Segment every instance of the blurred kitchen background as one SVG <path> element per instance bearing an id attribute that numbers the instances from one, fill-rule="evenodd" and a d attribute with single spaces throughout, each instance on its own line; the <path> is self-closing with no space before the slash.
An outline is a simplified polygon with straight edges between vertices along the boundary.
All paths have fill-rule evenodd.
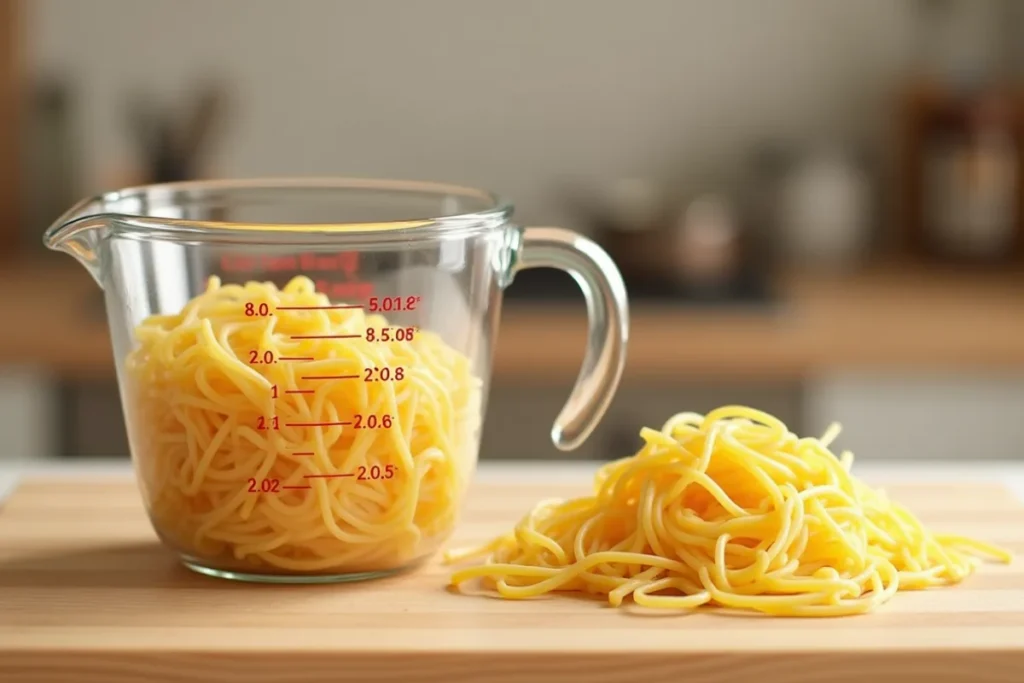
<path id="1" fill-rule="evenodd" d="M 435 180 L 491 188 L 515 201 L 520 224 L 560 225 L 588 233 L 609 250 L 627 279 L 633 319 L 627 370 L 617 398 L 599 431 L 577 453 L 559 454 L 548 441 L 549 427 L 572 386 L 584 348 L 583 298 L 569 277 L 546 269 L 523 273 L 507 291 L 482 454 L 485 459 L 615 458 L 635 450 L 641 425 L 657 427 L 673 413 L 740 401 L 776 413 L 797 430 L 823 430 L 833 418 L 846 425 L 842 443 L 862 458 L 1023 458 L 1024 445 L 1024 3 L 1010 0 L 516 0 L 291 0 L 0 0 L 0 459 L 125 455 L 127 451 L 105 321 L 91 280 L 73 260 L 42 248 L 42 230 L 80 197 L 128 185 L 181 178 L 329 175 Z"/>

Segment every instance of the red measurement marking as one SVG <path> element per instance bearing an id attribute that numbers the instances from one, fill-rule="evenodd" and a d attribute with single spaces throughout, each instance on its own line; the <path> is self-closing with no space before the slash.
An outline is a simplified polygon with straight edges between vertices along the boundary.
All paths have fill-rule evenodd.
<path id="1" fill-rule="evenodd" d="M 261 316 L 261 317 L 270 315 L 269 305 L 266 303 L 261 303 L 257 306 L 253 302 L 245 303 L 244 311 L 245 309 L 245 315 L 250 317 L 257 316 Z"/>
<path id="2" fill-rule="evenodd" d="M 284 490 L 308 490 L 312 488 L 312 486 L 308 485 L 302 486 L 281 486 L 280 488 Z"/>
<path id="3" fill-rule="evenodd" d="M 316 291 L 330 296 L 337 300 L 366 300 L 374 293 L 375 289 L 373 282 L 362 282 L 354 279 L 351 273 L 346 281 L 333 281 L 326 279 L 317 279 L 315 285 Z"/>
<path id="4" fill-rule="evenodd" d="M 298 423 L 285 423 L 285 427 L 306 427 L 329 426 L 343 426 L 353 424 L 349 421 L 341 421 L 337 422 L 320 422 Z"/>
<path id="5" fill-rule="evenodd" d="M 360 375 L 326 375 L 322 376 L 305 376 L 300 379 L 307 380 L 320 380 L 343 379 L 359 379 Z"/>
<path id="6" fill-rule="evenodd" d="M 304 475 L 304 478 L 309 479 L 317 479 L 324 478 L 322 479 L 333 478 L 341 478 L 352 477 L 355 475 L 350 473 L 348 474 L 324 474 Z"/>
<path id="7" fill-rule="evenodd" d="M 416 309 L 421 300 L 420 296 L 387 296 L 383 297 L 370 297 L 369 302 L 369 310 L 372 312 L 385 311 L 383 312 L 398 311 L 411 311 Z"/>
<path id="8" fill-rule="evenodd" d="M 362 305 L 330 305 L 326 306 L 278 306 L 276 310 L 296 311 L 315 310 L 329 310 L 352 309 L 359 309 L 365 307 Z"/>
<path id="9" fill-rule="evenodd" d="M 291 454 L 294 456 L 313 456 L 315 452 L 295 452 Z"/>
<path id="10" fill-rule="evenodd" d="M 375 367 L 365 368 L 365 374 L 364 381 L 368 382 L 383 381 L 399 381 L 403 380 L 405 376 L 404 369 L 401 365 L 393 369 L 387 367 L 373 368 Z"/>
<path id="11" fill-rule="evenodd" d="M 365 416 L 357 413 L 354 417 L 354 425 L 355 429 L 379 429 L 377 428 L 391 429 L 393 422 L 393 417 L 390 415 L 376 416 L 378 415 L 369 415 Z"/>
<path id="12" fill-rule="evenodd" d="M 275 358 L 273 352 L 268 350 L 263 353 L 261 357 L 257 350 L 250 350 L 249 355 L 249 364 L 271 364 L 275 362 Z"/>
<path id="13" fill-rule="evenodd" d="M 279 417 L 274 416 L 268 421 L 263 415 L 257 418 L 257 429 L 260 430 L 269 430 L 267 429 L 275 430 L 279 429 Z"/>
<path id="14" fill-rule="evenodd" d="M 391 479 L 395 476 L 397 469 L 394 464 L 388 464 L 383 470 L 379 465 L 374 465 L 369 468 L 365 466 L 359 466 L 359 474 L 358 478 L 360 481 L 365 480 Z"/>
<path id="15" fill-rule="evenodd" d="M 286 390 L 285 393 L 288 394 L 314 394 L 316 390 Z"/>
<path id="16" fill-rule="evenodd" d="M 325 339 L 352 339 L 362 337 L 358 334 L 340 334 L 338 335 L 295 335 L 290 337 L 291 339 L 296 340 Z"/>
<path id="17" fill-rule="evenodd" d="M 418 328 L 412 327 L 405 328 L 389 327 L 378 328 L 367 328 L 365 334 L 365 339 L 372 342 L 377 341 L 383 342 L 396 341 L 400 342 L 405 341 L 412 341 Z"/>
<path id="18" fill-rule="evenodd" d="M 253 493 L 253 492 L 274 493 L 278 492 L 280 485 L 280 481 L 277 479 L 264 479 L 260 482 L 254 478 L 248 479 L 249 485 L 248 492 Z"/>
<path id="19" fill-rule="evenodd" d="M 278 358 L 278 360 L 283 361 L 312 361 L 315 359 L 312 357 L 282 357 L 284 356 Z"/>

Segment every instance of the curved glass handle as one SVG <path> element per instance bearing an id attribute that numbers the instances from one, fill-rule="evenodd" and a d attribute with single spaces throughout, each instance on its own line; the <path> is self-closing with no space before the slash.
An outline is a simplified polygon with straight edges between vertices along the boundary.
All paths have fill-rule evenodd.
<path id="1" fill-rule="evenodd" d="M 608 254 L 593 241 L 573 231 L 547 227 L 531 227 L 522 229 L 517 259 L 512 272 L 535 267 L 551 267 L 567 271 L 582 289 L 586 302 L 588 314 L 588 339 L 582 366 L 570 396 L 555 422 L 550 435 L 554 445 L 562 451 L 573 451 L 588 438 L 608 408 L 618 387 L 625 364 L 629 322 L 627 293 L 620 272 Z"/>

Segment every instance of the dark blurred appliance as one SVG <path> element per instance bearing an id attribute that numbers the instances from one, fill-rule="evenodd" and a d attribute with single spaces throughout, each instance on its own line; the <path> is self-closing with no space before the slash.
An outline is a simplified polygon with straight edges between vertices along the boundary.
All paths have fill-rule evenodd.
<path id="1" fill-rule="evenodd" d="M 583 227 L 614 259 L 623 276 L 631 302 L 685 306 L 716 307 L 768 305 L 775 301 L 769 277 L 770 265 L 750 230 L 751 216 L 747 208 L 724 192 L 714 190 L 670 193 L 649 179 L 624 179 L 610 184 L 587 203 L 577 200 L 573 207 L 582 217 Z M 581 290 L 568 274 L 554 269 L 530 269 L 517 274 L 505 295 L 506 305 L 513 306 L 520 302 L 558 302 L 582 297 Z M 706 187 L 715 188 L 716 183 L 705 183 Z"/>
<path id="2" fill-rule="evenodd" d="M 141 170 L 137 184 L 163 183 L 196 179 L 204 176 L 204 165 L 208 162 L 215 131 L 222 119 L 226 99 L 224 88 L 214 83 L 207 83 L 194 88 L 186 99 L 184 111 L 174 109 L 149 97 L 137 93 L 130 99 L 126 110 L 129 125 L 139 152 Z"/>
<path id="3" fill-rule="evenodd" d="M 1021 97 L 1012 87 L 996 85 L 962 89 L 930 85 L 916 87 L 909 93 L 904 104 L 902 197 L 903 205 L 904 249 L 915 257 L 950 263 L 1003 264 L 1024 264 L 1024 116 Z"/>
<path id="4" fill-rule="evenodd" d="M 1024 101 L 1020 80 L 1020 34 L 1024 21 L 1019 2 L 1002 0 L 982 3 L 971 0 L 917 0 L 916 75 L 909 81 L 901 101 L 899 138 L 900 164 L 899 185 L 901 254 L 919 260 L 951 264 L 1000 265 L 1024 265 Z"/>
<path id="5" fill-rule="evenodd" d="M 40 77 L 29 84 L 20 130 L 22 236 L 22 249 L 37 258 L 59 258 L 61 255 L 44 248 L 41 238 L 44 232 L 66 209 L 78 200 L 79 151 L 75 132 L 76 110 L 74 94 L 67 80 L 57 77 Z"/>

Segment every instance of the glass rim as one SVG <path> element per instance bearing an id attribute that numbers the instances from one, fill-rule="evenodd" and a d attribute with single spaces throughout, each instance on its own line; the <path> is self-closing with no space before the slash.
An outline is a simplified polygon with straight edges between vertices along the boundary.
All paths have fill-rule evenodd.
<path id="1" fill-rule="evenodd" d="M 438 182 L 345 177 L 316 176 L 197 180 L 139 185 L 101 193 L 82 201 L 47 232 L 56 231 L 82 220 L 105 219 L 118 228 L 115 232 L 129 232 L 132 237 L 191 241 L 236 242 L 268 241 L 272 243 L 346 240 L 385 242 L 435 238 L 456 233 L 476 232 L 507 225 L 514 210 L 513 205 L 495 193 L 472 187 Z M 454 197 L 483 203 L 482 209 L 451 214 L 366 222 L 312 222 L 306 223 L 198 220 L 119 210 L 117 206 L 135 200 L 163 206 L 196 202 L 222 194 L 255 192 L 281 195 L 301 191 L 372 192 L 397 196 Z"/>

